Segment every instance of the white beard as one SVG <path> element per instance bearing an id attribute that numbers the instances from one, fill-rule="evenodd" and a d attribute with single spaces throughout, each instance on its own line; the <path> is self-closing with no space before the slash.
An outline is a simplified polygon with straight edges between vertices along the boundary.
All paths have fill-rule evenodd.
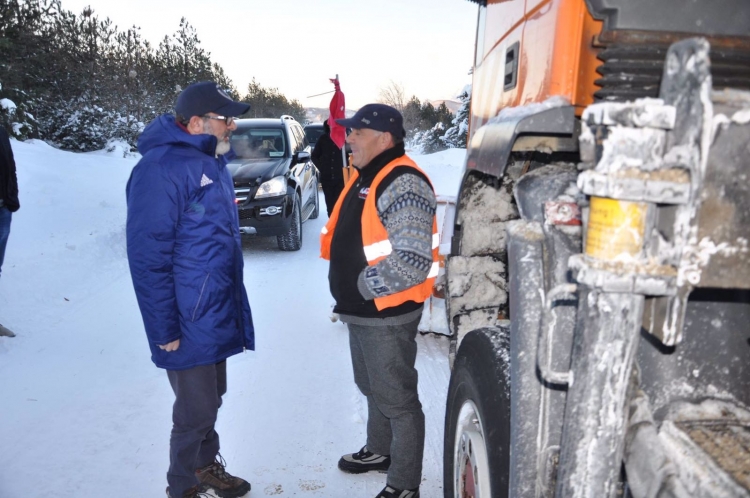
<path id="1" fill-rule="evenodd" d="M 229 142 L 221 140 L 217 142 L 215 153 L 216 156 L 222 155 L 228 153 L 230 150 L 231 146 Z"/>
<path id="2" fill-rule="evenodd" d="M 217 137 L 217 145 L 215 151 L 215 156 L 226 154 L 232 148 L 229 142 L 224 140 L 224 138 L 229 136 L 228 130 L 222 138 Z M 203 133 L 216 136 L 214 133 L 213 127 L 208 122 L 204 120 L 202 129 Z"/>

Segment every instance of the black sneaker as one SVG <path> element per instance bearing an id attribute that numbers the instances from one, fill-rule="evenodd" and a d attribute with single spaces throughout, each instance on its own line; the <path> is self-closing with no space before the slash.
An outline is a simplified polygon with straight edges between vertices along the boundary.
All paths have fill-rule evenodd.
<path id="1" fill-rule="evenodd" d="M 419 488 L 411 490 L 400 490 L 387 485 L 375 498 L 420 498 Z"/>
<path id="2" fill-rule="evenodd" d="M 356 474 L 374 471 L 378 471 L 383 472 L 387 471 L 391 464 L 391 460 L 390 456 L 379 455 L 368 451 L 365 445 L 359 452 L 342 456 L 338 463 L 338 468 L 344 472 Z"/>

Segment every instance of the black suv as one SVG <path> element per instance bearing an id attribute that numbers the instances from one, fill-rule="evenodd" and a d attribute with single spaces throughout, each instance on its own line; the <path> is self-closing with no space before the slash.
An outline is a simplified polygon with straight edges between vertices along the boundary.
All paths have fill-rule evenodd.
<path id="1" fill-rule="evenodd" d="M 307 139 L 313 150 L 317 141 L 324 132 L 324 128 L 323 123 L 312 123 L 305 125 L 304 130 Z"/>
<path id="2" fill-rule="evenodd" d="M 282 116 L 278 119 L 241 119 L 236 121 L 237 127 L 231 137 L 232 148 L 237 157 L 227 165 L 233 177 L 241 231 L 262 236 L 276 236 L 279 248 L 286 251 L 300 250 L 302 242 L 302 223 L 308 219 L 317 218 L 319 213 L 318 187 L 320 174 L 310 158 L 310 148 L 302 128 L 292 116 Z"/>

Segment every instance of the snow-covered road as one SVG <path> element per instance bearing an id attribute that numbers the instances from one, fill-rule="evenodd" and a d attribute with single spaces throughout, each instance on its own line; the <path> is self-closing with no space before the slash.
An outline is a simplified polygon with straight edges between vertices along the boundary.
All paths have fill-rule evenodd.
<path id="1" fill-rule="evenodd" d="M 124 256 L 124 185 L 134 161 L 93 154 L 76 155 L 57 151 L 42 144 L 12 142 L 19 167 L 22 208 L 14 218 L 0 286 L 0 322 L 17 331 L 17 338 L 0 340 L 0 498 L 158 497 L 164 495 L 173 396 L 165 373 L 152 365 Z M 354 476 L 340 473 L 335 464 L 342 453 L 356 451 L 364 444 L 366 406 L 353 381 L 345 325 L 329 321 L 331 299 L 327 281 L 327 262 L 318 258 L 318 234 L 326 219 L 324 209 L 320 219 L 305 222 L 303 250 L 289 254 L 278 251 L 274 239 L 245 238 L 245 284 L 255 316 L 257 350 L 233 357 L 228 362 L 229 389 L 219 415 L 218 430 L 229 471 L 250 480 L 253 496 L 373 497 L 384 485 L 385 474 Z M 443 415 L 449 372 L 447 358 L 448 340 L 440 335 L 419 336 L 420 396 L 425 409 L 427 428 L 422 497 L 442 497 L 442 453 Z M 440 159 L 430 156 L 450 179 L 436 179 L 436 187 L 450 190 L 460 176 L 462 151 L 450 151 Z"/>

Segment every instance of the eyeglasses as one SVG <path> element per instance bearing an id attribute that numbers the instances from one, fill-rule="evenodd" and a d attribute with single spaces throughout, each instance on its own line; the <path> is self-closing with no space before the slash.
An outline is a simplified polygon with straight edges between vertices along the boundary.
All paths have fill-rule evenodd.
<path id="1" fill-rule="evenodd" d="M 202 118 L 206 119 L 210 119 L 224 121 L 227 126 L 231 125 L 235 121 L 235 117 L 219 116 L 203 115 Z"/>

